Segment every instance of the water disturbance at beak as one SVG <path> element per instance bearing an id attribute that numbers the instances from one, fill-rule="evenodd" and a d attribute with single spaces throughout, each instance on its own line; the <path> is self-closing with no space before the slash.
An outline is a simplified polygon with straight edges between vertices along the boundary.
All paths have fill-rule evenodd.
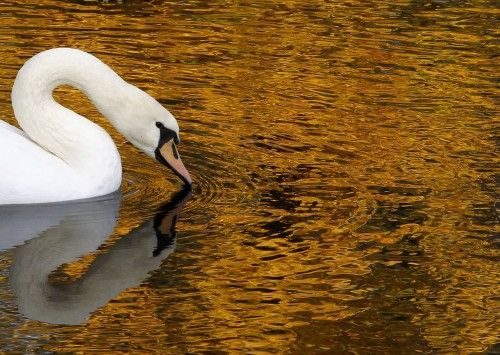
<path id="1" fill-rule="evenodd" d="M 172 140 L 159 147 L 159 153 L 180 176 L 193 181 L 192 196 L 175 219 L 171 214 L 154 228 L 157 212 L 181 187 L 169 171 L 122 139 L 79 92 L 62 87 L 55 95 L 60 103 L 92 119 L 111 133 L 123 159 L 122 199 L 93 208 L 64 208 L 57 213 L 10 211 L 0 214 L 0 241 L 11 241 L 0 254 L 0 353 L 116 352 L 185 354 L 206 352 L 311 354 L 360 353 L 493 353 L 497 342 L 495 303 L 498 280 L 496 257 L 498 214 L 495 175 L 497 74 L 494 43 L 497 11 L 489 1 L 255 1 L 243 3 L 134 1 L 112 2 L 37 1 L 0 3 L 2 45 L 0 66 L 1 118 L 13 124 L 8 95 L 17 69 L 30 56 L 48 47 L 78 46 L 102 59 L 127 80 L 155 97 L 178 119 L 182 140 L 178 153 Z M 76 325 L 56 325 L 24 317 L 14 280 L 20 280 L 29 297 L 46 281 L 62 314 L 71 314 L 71 303 L 87 307 L 89 319 Z M 120 292 L 103 302 L 88 280 L 99 280 Z M 12 265 L 24 265 L 27 270 L 52 270 L 47 280 L 38 280 L 31 271 L 14 278 Z M 47 314 L 51 298 L 35 297 L 23 306 L 38 307 Z M 157 242 L 156 231 L 167 236 L 164 242 Z M 168 238 L 175 223 L 175 244 Z"/>

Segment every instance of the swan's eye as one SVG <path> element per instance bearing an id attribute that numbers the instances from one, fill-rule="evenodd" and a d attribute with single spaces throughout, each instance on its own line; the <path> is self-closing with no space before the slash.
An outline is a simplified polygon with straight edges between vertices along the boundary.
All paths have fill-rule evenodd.
<path id="1" fill-rule="evenodd" d="M 164 128 L 164 125 L 160 122 L 156 122 L 156 127 L 160 128 Z"/>

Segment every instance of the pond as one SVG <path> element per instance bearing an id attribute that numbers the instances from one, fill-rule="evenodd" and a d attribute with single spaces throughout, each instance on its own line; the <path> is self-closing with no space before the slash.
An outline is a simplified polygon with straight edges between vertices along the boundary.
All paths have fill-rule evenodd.
<path id="1" fill-rule="evenodd" d="M 228 353 L 465 353 L 498 351 L 495 308 L 498 297 L 498 129 L 497 9 L 493 1 L 420 0 L 262 1 L 244 2 L 210 1 L 84 1 L 30 0 L 0 2 L 0 117 L 14 125 L 9 93 L 18 68 L 32 55 L 53 47 L 76 47 L 96 55 L 129 82 L 155 96 L 176 117 L 181 128 L 180 153 L 194 181 L 193 192 L 181 191 L 181 184 L 171 172 L 133 147 L 98 113 L 87 98 L 73 88 L 61 87 L 55 94 L 58 101 L 103 126 L 112 136 L 121 152 L 124 175 L 120 194 L 78 203 L 0 209 L 0 353 L 115 352 L 184 354 L 201 352 Z"/>

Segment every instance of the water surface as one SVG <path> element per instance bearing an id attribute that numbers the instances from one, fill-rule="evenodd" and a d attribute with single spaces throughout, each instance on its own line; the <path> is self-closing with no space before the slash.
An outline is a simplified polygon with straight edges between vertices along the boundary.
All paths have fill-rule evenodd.
<path id="1" fill-rule="evenodd" d="M 130 82 L 152 94 L 176 116 L 181 126 L 180 152 L 195 182 L 192 195 L 179 210 L 170 201 L 180 185 L 169 171 L 139 152 L 104 121 L 84 96 L 66 87 L 57 91 L 58 100 L 108 129 L 122 154 L 124 178 L 120 195 L 61 210 L 15 211 L 0 220 L 4 250 L 0 252 L 0 352 L 90 352 L 94 351 L 179 354 L 205 351 L 283 353 L 464 353 L 496 351 L 497 335 L 498 270 L 497 103 L 498 10 L 493 1 L 300 1 L 206 2 L 132 1 L 114 2 L 33 0 L 0 2 L 0 117 L 13 124 L 9 93 L 17 71 L 24 61 L 41 50 L 59 46 L 76 47 L 95 54 Z M 158 258 L 153 256 L 159 239 L 154 238 L 162 224 L 169 235 Z"/>

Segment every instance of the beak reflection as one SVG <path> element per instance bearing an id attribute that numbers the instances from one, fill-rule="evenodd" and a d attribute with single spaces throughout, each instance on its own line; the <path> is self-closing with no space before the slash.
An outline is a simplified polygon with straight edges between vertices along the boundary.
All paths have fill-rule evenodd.
<path id="1" fill-rule="evenodd" d="M 174 195 L 171 200 L 160 208 L 159 212 L 155 216 L 153 225 L 155 232 L 157 241 L 157 245 L 152 254 L 155 257 L 161 254 L 162 251 L 174 244 L 176 236 L 176 224 L 178 216 L 180 212 L 191 197 L 192 193 L 190 189 L 183 189 Z"/>

